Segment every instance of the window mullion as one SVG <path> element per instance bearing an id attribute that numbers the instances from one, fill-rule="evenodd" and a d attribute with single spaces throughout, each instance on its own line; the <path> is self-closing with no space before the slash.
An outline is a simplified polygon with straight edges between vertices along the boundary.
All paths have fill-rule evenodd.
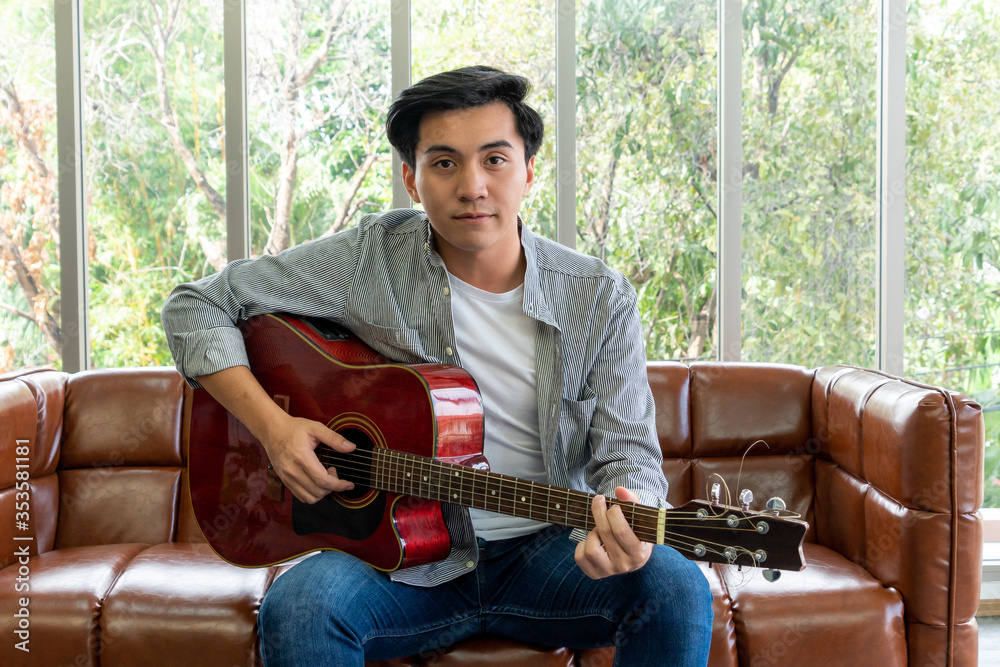
<path id="1" fill-rule="evenodd" d="M 73 372 L 84 370 L 89 366 L 89 351 L 87 285 L 88 276 L 84 198 L 84 162 L 81 45 L 82 37 L 82 13 L 80 0 L 54 3 L 56 60 L 57 139 L 59 160 L 58 173 L 60 248 L 60 334 L 62 365 L 64 371 Z"/>
<path id="2" fill-rule="evenodd" d="M 717 270 L 718 274 L 718 358 L 722 361 L 739 361 L 741 357 L 742 257 L 742 66 L 742 0 L 719 0 L 719 28 L 720 42 L 718 67 L 719 131 L 719 201 Z"/>
<path id="3" fill-rule="evenodd" d="M 906 112 L 905 108 L 906 52 L 906 0 L 881 0 L 879 12 L 878 81 L 878 165 L 876 191 L 878 195 L 878 280 L 877 299 L 878 307 L 877 356 L 879 369 L 895 375 L 902 375 L 904 371 L 905 239 L 905 144 Z"/>
<path id="4" fill-rule="evenodd" d="M 224 64 L 226 159 L 226 221 L 227 261 L 250 257 L 249 187 L 246 55 L 245 0 L 224 3 Z"/>
<path id="5" fill-rule="evenodd" d="M 392 0 L 390 13 L 391 43 L 391 73 L 392 97 L 394 101 L 399 93 L 410 85 L 412 68 L 411 39 L 411 6 L 409 0 Z M 402 181 L 402 162 L 397 152 L 393 149 L 392 176 L 392 208 L 406 208 L 412 206 L 412 201 Z"/>
<path id="6" fill-rule="evenodd" d="M 556 241 L 571 248 L 576 248 L 577 227 L 576 216 L 576 151 L 576 115 L 577 109 L 576 86 L 576 0 L 556 0 L 556 83 L 555 106 L 556 154 Z"/>

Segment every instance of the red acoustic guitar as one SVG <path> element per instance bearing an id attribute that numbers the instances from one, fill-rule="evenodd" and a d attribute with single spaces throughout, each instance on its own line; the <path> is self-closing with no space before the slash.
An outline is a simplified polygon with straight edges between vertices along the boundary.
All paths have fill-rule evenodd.
<path id="1" fill-rule="evenodd" d="M 264 448 L 243 426 L 203 390 L 195 390 L 190 426 L 189 475 L 194 512 L 205 537 L 221 558 L 241 566 L 267 566 L 324 548 L 345 551 L 384 571 L 441 560 L 449 553 L 450 541 L 440 506 L 444 502 L 589 530 L 593 528 L 590 494 L 522 480 L 491 472 L 482 453 L 483 415 L 477 387 L 470 375 L 458 367 L 440 364 L 395 364 L 377 354 L 348 332 L 327 321 L 265 315 L 252 318 L 241 326 L 253 374 L 267 392 L 290 414 L 323 422 L 359 446 L 347 455 L 321 445 L 316 452 L 325 465 L 335 467 L 339 476 L 356 484 L 351 492 L 331 494 L 311 505 L 296 500 L 269 466 Z M 669 511 L 611 499 L 621 507 L 641 540 L 672 546 L 691 559 L 798 571 L 804 567 L 801 545 L 808 524 L 801 521 L 697 500 Z"/>

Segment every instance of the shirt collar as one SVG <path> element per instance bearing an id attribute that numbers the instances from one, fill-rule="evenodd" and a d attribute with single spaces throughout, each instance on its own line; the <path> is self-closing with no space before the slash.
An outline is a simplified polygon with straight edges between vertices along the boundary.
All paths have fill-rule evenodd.
<path id="1" fill-rule="evenodd" d="M 558 328 L 557 324 L 549 308 L 541 282 L 538 266 L 537 249 L 537 236 L 518 216 L 518 221 L 521 243 L 525 254 L 526 266 L 524 281 L 524 300 L 523 305 L 525 314 L 533 318 Z"/>
<path id="2" fill-rule="evenodd" d="M 537 241 L 538 237 L 528 226 L 524 224 L 522 218 L 518 215 L 518 224 L 519 234 L 526 261 L 526 267 L 524 279 L 524 293 L 523 308 L 526 315 L 557 328 L 559 328 L 549 308 L 541 282 L 537 262 Z M 432 265 L 444 267 L 443 261 L 435 249 L 432 230 L 428 217 L 424 214 L 423 219 L 424 251 L 428 260 Z"/>

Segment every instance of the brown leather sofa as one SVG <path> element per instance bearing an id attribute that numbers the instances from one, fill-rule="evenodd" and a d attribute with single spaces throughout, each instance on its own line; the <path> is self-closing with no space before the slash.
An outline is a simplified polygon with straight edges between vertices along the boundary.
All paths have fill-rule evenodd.
<path id="1" fill-rule="evenodd" d="M 803 572 L 785 572 L 777 582 L 765 581 L 760 572 L 723 566 L 703 567 L 716 595 L 711 665 L 976 665 L 978 634 L 974 617 L 979 595 L 982 532 L 983 426 L 980 406 L 961 395 L 855 368 L 710 363 L 690 365 L 660 362 L 648 365 L 658 409 L 657 424 L 673 505 L 705 494 L 706 484 L 720 474 L 733 492 L 750 487 L 758 500 L 777 495 L 809 522 Z M 190 511 L 185 468 L 190 391 L 173 369 L 126 369 L 82 372 L 26 371 L 0 379 L 0 665 L 258 665 L 255 619 L 263 594 L 286 566 L 245 570 L 221 561 L 204 541 Z M 580 651 L 544 648 L 484 636 L 381 665 L 611 666 L 614 650 Z"/>

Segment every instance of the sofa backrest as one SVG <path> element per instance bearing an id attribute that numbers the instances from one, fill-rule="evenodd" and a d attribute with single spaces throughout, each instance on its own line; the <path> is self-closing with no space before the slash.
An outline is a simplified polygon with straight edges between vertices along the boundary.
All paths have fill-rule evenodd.
<path id="1" fill-rule="evenodd" d="M 0 569 L 16 561 L 15 553 L 26 547 L 31 555 L 51 550 L 54 540 L 58 502 L 58 485 L 56 475 L 57 442 L 61 419 L 53 419 L 46 408 L 46 402 L 38 403 L 30 385 L 20 379 L 2 379 L 0 383 L 0 484 L 0 539 L 4 545 L 0 549 Z M 56 374 L 55 381 L 52 385 L 53 402 L 60 402 L 62 374 Z M 43 439 L 42 445 L 37 444 L 36 432 Z"/>
<path id="2" fill-rule="evenodd" d="M 200 539 L 200 534 L 190 529 L 178 536 L 185 461 L 182 449 L 183 419 L 190 391 L 173 368 L 91 370 L 71 375 L 55 371 L 30 372 L 0 383 L 0 402 L 18 401 L 15 411 L 4 405 L 4 416 L 15 414 L 18 421 L 7 425 L 20 439 L 31 439 L 30 514 L 35 554 L 54 549 L 98 544 L 131 543 L 155 544 L 173 541 L 179 537 Z M 1 479 L 0 494 L 7 494 L 9 480 Z"/>
<path id="3" fill-rule="evenodd" d="M 952 509 L 968 514 L 976 511 L 982 499 L 982 453 L 963 454 L 949 461 L 950 442 L 982 442 L 982 416 L 967 397 L 868 371 L 845 367 L 807 368 L 777 364 L 649 362 L 648 375 L 657 409 L 657 429 L 669 486 L 668 500 L 675 505 L 708 496 L 710 486 L 718 480 L 733 502 L 742 488 L 753 490 L 757 509 L 771 496 L 780 496 L 811 524 L 806 540 L 819 541 L 867 567 L 880 549 L 865 529 L 883 512 L 884 496 L 902 505 L 898 512 L 941 514 L 941 522 L 956 522 Z M 185 467 L 191 391 L 173 368 L 92 370 L 71 375 L 54 371 L 30 372 L 0 379 L 0 447 L 5 463 L 0 473 L 0 514 L 0 540 L 15 530 L 16 440 L 31 439 L 30 475 L 32 554 L 58 548 L 108 543 L 151 543 L 204 540 L 191 512 Z M 928 524 L 895 517 L 902 530 L 914 530 Z M 12 550 L 2 550 L 0 564 L 11 564 Z M 879 464 L 888 455 L 903 466 Z M 968 479 L 968 484 L 954 484 L 955 477 Z"/>
<path id="4" fill-rule="evenodd" d="M 647 371 L 657 410 L 657 430 L 664 459 L 663 468 L 669 482 L 668 501 L 675 506 L 694 498 L 706 499 L 714 482 L 720 483 L 724 503 L 728 493 L 731 504 L 737 504 L 737 496 L 744 487 L 754 494 L 753 509 L 760 509 L 769 497 L 780 496 L 789 508 L 813 523 L 814 460 L 821 447 L 812 437 L 812 414 L 811 397 L 813 371 L 798 366 L 775 364 L 703 363 L 649 362 Z M 806 540 L 815 540 L 815 532 L 810 529 Z"/>

